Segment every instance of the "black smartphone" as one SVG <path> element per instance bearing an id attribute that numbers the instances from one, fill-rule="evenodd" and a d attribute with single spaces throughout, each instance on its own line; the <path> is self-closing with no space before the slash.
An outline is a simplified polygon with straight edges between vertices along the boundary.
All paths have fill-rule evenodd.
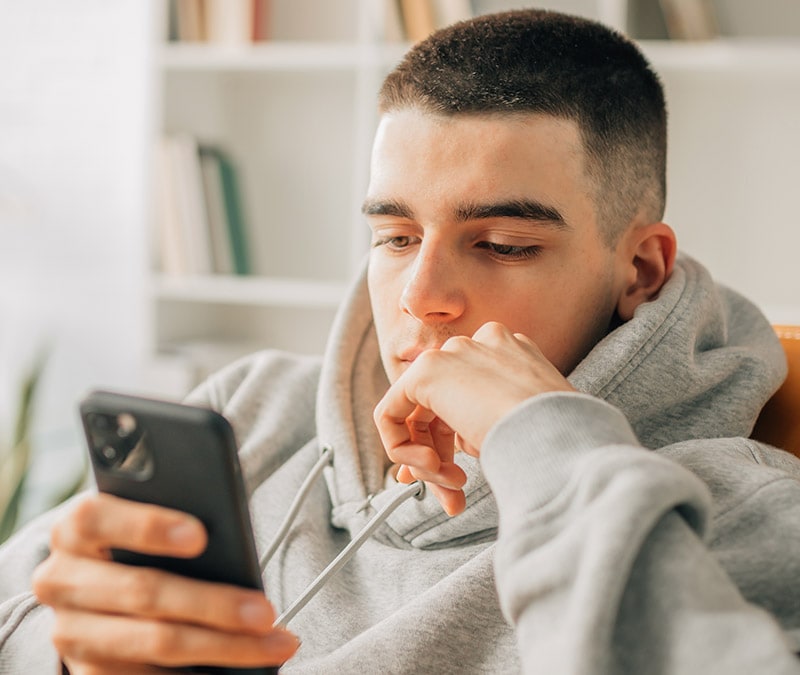
<path id="1" fill-rule="evenodd" d="M 99 490 L 127 499 L 164 506 L 192 514 L 204 524 L 208 533 L 208 546 L 200 556 L 189 559 L 147 555 L 121 550 L 112 551 L 113 559 L 127 564 L 157 567 L 175 573 L 200 579 L 263 590 L 259 565 L 233 430 L 225 417 L 210 409 L 109 391 L 93 391 L 79 405 L 95 479 Z M 227 668 L 196 666 L 200 673 L 263 675 L 278 673 L 278 668 Z"/>

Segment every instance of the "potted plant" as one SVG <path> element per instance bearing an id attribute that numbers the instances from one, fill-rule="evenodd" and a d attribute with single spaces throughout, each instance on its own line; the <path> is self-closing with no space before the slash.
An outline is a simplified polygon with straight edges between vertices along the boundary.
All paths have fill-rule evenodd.
<path id="1" fill-rule="evenodd" d="M 32 458 L 31 427 L 36 392 L 41 378 L 44 360 L 40 359 L 24 379 L 21 386 L 13 434 L 7 444 L 0 442 L 0 544 L 9 538 L 20 524 L 21 507 L 25 499 Z M 78 492 L 84 484 L 87 468 L 85 464 L 75 480 L 53 499 L 51 505 L 56 505 Z"/>

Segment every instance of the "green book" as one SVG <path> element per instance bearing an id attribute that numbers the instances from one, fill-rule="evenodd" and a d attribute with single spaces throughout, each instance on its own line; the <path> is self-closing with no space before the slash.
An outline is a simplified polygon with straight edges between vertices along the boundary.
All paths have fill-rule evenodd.
<path id="1" fill-rule="evenodd" d="M 221 198 L 228 238 L 228 246 L 224 247 L 231 257 L 232 272 L 238 275 L 246 275 L 251 273 L 246 228 L 238 185 L 238 181 L 235 166 L 225 153 L 214 147 L 202 147 L 201 152 L 204 161 L 213 160 L 217 168 Z M 221 265 L 217 268 L 223 273 L 228 271 Z"/>

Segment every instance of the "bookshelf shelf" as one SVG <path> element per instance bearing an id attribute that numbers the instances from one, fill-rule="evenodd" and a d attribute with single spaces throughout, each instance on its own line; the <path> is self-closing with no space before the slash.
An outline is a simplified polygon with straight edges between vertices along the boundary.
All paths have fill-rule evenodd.
<path id="1" fill-rule="evenodd" d="M 795 72 L 800 71 L 800 39 L 769 40 L 748 38 L 720 38 L 714 40 L 699 42 L 667 40 L 643 40 L 638 42 L 657 70 L 683 71 L 695 73 L 704 72 L 712 72 L 738 74 Z"/>
<path id="2" fill-rule="evenodd" d="M 152 294 L 160 300 L 177 301 L 196 303 L 217 303 L 254 306 L 259 307 L 295 307 L 329 309 L 336 308 L 345 293 L 346 284 L 337 282 L 301 280 L 255 276 L 228 276 L 222 275 L 171 277 L 158 275 L 153 281 Z"/>
<path id="3" fill-rule="evenodd" d="M 363 59 L 364 49 L 358 45 L 337 43 L 303 42 L 272 42 L 258 45 L 241 45 L 223 46 L 173 43 L 165 45 L 161 48 L 160 62 L 162 68 L 172 72 L 191 71 L 207 72 L 226 71 L 263 72 L 305 70 L 321 71 L 357 68 Z"/>

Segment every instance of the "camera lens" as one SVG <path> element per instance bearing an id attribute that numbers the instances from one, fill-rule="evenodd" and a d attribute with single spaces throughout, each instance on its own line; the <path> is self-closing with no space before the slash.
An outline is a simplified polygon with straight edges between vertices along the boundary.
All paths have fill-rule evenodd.
<path id="1" fill-rule="evenodd" d="M 90 417 L 91 426 L 98 431 L 108 431 L 115 422 L 114 418 L 111 416 L 98 413 L 93 413 Z"/>

